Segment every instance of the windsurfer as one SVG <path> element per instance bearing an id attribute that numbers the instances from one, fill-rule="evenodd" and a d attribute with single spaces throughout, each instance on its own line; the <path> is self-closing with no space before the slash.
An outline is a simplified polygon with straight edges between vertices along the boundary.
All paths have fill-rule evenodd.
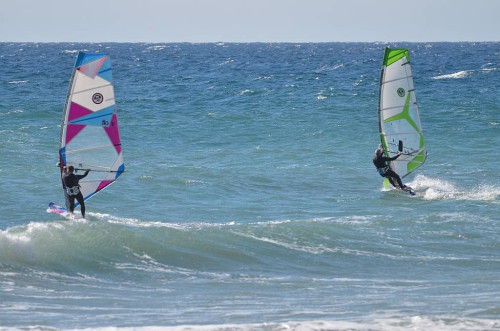
<path id="1" fill-rule="evenodd" d="M 396 186 L 393 180 L 394 179 L 396 180 L 400 188 L 403 189 L 407 186 L 403 184 L 400 176 L 389 167 L 386 162 L 389 161 L 393 161 L 397 159 L 401 154 L 401 152 L 398 152 L 397 155 L 391 158 L 383 156 L 383 149 L 378 148 L 375 153 L 373 160 L 372 160 L 380 175 L 389 179 L 389 180 L 394 187 Z"/>
<path id="2" fill-rule="evenodd" d="M 75 198 L 80 205 L 82 216 L 85 219 L 85 204 L 83 196 L 80 190 L 79 180 L 87 176 L 90 170 L 90 169 L 86 170 L 83 175 L 75 175 L 73 170 L 75 170 L 73 166 L 65 167 L 66 171 L 63 175 L 63 180 L 69 200 L 70 205 L 69 206 L 69 210 L 72 214 L 74 212 L 75 202 Z"/>

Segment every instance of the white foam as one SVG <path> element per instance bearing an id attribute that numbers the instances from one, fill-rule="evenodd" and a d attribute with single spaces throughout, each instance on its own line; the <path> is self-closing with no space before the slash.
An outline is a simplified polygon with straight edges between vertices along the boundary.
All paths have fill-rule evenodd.
<path id="1" fill-rule="evenodd" d="M 408 184 L 417 192 L 424 192 L 422 197 L 426 200 L 460 200 L 483 201 L 496 201 L 500 199 L 500 188 L 489 185 L 480 185 L 471 189 L 461 188 L 458 187 L 452 183 L 439 179 L 427 177 L 423 175 L 418 175 L 413 182 Z"/>
<path id="2" fill-rule="evenodd" d="M 7 230 L 0 231 L 0 239 L 6 240 L 12 244 L 26 244 L 30 243 L 35 235 L 40 232 L 48 230 L 52 228 L 63 228 L 63 224 L 57 223 L 32 222 L 25 226 L 18 226 L 6 229 Z"/>
<path id="3" fill-rule="evenodd" d="M 21 80 L 19 81 L 11 81 L 7 83 L 9 84 L 21 84 L 29 82 L 26 80 Z"/>
<path id="4" fill-rule="evenodd" d="M 152 45 L 154 46 L 150 46 L 146 48 L 146 50 L 151 51 L 160 51 L 169 47 L 166 45 Z"/>
<path id="5" fill-rule="evenodd" d="M 442 75 L 433 77 L 432 79 L 460 79 L 465 78 L 471 75 L 474 72 L 471 70 L 463 70 L 465 71 L 460 71 L 455 73 Z"/>
<path id="6" fill-rule="evenodd" d="M 431 78 L 436 80 L 441 79 L 461 79 L 466 78 L 472 75 L 477 72 L 490 73 L 488 72 L 499 70 L 496 68 L 482 68 L 484 69 L 472 70 L 464 70 L 449 74 L 441 75 L 433 77 Z"/>
<path id="7" fill-rule="evenodd" d="M 240 91 L 240 94 L 239 95 L 251 94 L 255 93 L 255 91 L 247 89 Z"/>
<path id="8" fill-rule="evenodd" d="M 488 330 L 493 330 L 500 327 L 500 320 L 496 319 L 462 318 L 463 317 L 443 316 L 432 317 L 420 316 L 405 316 L 403 317 L 373 318 L 374 319 L 367 318 L 362 321 L 330 320 L 293 321 L 238 324 L 189 325 L 166 326 L 126 327 L 110 327 L 79 329 L 67 329 L 73 331 L 87 331 L 91 330 L 106 331 L 185 331 L 224 331 L 228 330 L 235 331 L 263 330 L 270 331 L 308 331 L 331 330 L 343 331 L 352 330 L 385 330 L 392 331 L 415 330 L 431 330 L 456 331 L 465 330 L 469 331 Z"/>
<path id="9" fill-rule="evenodd" d="M 139 219 L 119 217 L 114 215 L 108 214 L 89 212 L 88 215 L 93 217 L 99 220 L 112 224 L 116 224 L 123 225 L 131 227 L 144 228 L 169 228 L 182 230 L 195 229 L 215 227 L 218 228 L 226 226 L 230 226 L 235 225 L 235 222 L 216 223 L 206 222 L 191 222 L 181 223 L 158 221 L 144 221 Z"/>
<path id="10" fill-rule="evenodd" d="M 10 111 L 9 111 L 5 113 L 0 113 L 1 116 L 13 114 L 19 113 L 23 113 L 23 110 L 19 109 L 14 110 Z"/>

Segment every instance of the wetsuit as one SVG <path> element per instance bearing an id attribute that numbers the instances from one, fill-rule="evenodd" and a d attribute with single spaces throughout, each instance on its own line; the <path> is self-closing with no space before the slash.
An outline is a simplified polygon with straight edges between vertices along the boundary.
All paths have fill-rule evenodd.
<path id="1" fill-rule="evenodd" d="M 72 173 L 68 174 L 65 174 L 63 178 L 70 204 L 69 207 L 70 212 L 73 213 L 74 209 L 75 199 L 77 200 L 80 205 L 81 209 L 82 217 L 85 217 L 85 205 L 82 193 L 80 191 L 79 180 L 87 176 L 90 170 L 88 170 L 82 175 L 76 175 Z"/>
<path id="2" fill-rule="evenodd" d="M 373 162 L 379 173 L 382 177 L 384 177 L 388 178 L 392 185 L 395 186 L 393 180 L 392 182 L 392 178 L 395 178 L 400 188 L 405 188 L 406 186 L 402 183 L 401 179 L 398 174 L 393 171 L 387 164 L 386 162 L 396 160 L 400 155 L 400 154 L 393 157 L 392 158 L 383 156 L 381 152 L 379 156 L 375 155 L 373 159 Z"/>

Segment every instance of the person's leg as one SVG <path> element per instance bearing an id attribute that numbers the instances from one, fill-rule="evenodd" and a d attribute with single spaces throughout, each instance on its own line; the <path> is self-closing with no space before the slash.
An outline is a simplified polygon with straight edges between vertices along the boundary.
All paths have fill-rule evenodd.
<path id="1" fill-rule="evenodd" d="M 396 174 L 396 179 L 401 189 L 406 188 L 406 185 L 404 185 L 400 177 L 398 177 L 400 176 Z"/>
<path id="2" fill-rule="evenodd" d="M 83 197 L 83 196 L 80 191 L 80 193 L 76 196 L 76 198 L 80 205 L 82 216 L 84 219 L 85 217 L 85 203 Z"/>
<path id="3" fill-rule="evenodd" d="M 75 202 L 75 196 L 70 196 L 68 197 L 69 199 L 69 210 L 72 214 L 74 212 Z"/>
<path id="4" fill-rule="evenodd" d="M 405 186 L 402 182 L 402 181 L 398 174 L 393 171 L 394 170 L 389 169 L 386 173 L 387 176 L 392 177 L 396 180 L 400 188 L 404 188 Z"/>

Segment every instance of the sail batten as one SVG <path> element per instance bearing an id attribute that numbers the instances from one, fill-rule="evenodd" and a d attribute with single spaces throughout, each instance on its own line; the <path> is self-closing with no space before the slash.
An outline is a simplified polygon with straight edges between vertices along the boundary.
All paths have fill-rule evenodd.
<path id="1" fill-rule="evenodd" d="M 124 171 L 123 155 L 118 125 L 111 65 L 109 56 L 105 54 L 95 54 L 79 52 L 73 71 L 63 114 L 62 119 L 59 149 L 61 172 L 65 166 L 73 165 L 78 170 L 91 169 L 90 173 L 84 178 L 80 180 L 80 189 L 85 200 L 89 198 L 114 182 Z"/>
<path id="2" fill-rule="evenodd" d="M 383 85 L 397 81 L 401 80 L 405 80 L 409 78 L 413 79 L 413 76 L 407 76 L 409 77 L 404 77 L 391 80 L 387 80 L 387 81 L 381 83 L 381 85 Z"/>
<path id="3" fill-rule="evenodd" d="M 416 99 L 408 49 L 394 49 L 386 48 L 383 63 L 380 83 L 378 112 L 380 139 L 386 155 L 392 157 L 397 154 L 400 140 L 403 145 L 402 155 L 390 164 L 391 169 L 403 178 L 421 166 L 425 161 L 427 155 L 418 106 Z"/>

